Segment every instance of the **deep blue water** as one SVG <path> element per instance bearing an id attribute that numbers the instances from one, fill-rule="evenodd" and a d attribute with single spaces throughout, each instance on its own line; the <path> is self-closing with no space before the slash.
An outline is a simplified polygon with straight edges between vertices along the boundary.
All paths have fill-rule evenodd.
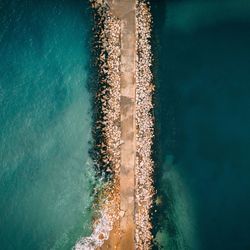
<path id="1" fill-rule="evenodd" d="M 61 249 L 70 249 L 81 236 L 89 234 L 90 230 L 91 215 L 90 206 L 92 199 L 92 188 L 94 180 L 94 175 L 91 160 L 88 154 L 91 138 L 91 128 L 90 97 L 87 91 L 87 82 L 88 76 L 90 23 L 87 1 L 24 1 L 0 1 L 0 172 L 0 249 L 6 250 Z"/>
<path id="2" fill-rule="evenodd" d="M 157 238 L 163 249 L 236 250 L 250 249 L 250 181 L 250 156 L 249 152 L 250 144 L 250 70 L 250 2 L 242 0 L 238 1 L 231 0 L 215 1 L 188 0 L 184 1 L 152 1 L 154 21 L 155 79 L 157 87 L 157 92 L 155 97 L 156 109 L 156 132 L 157 136 L 156 157 L 158 165 L 156 174 L 158 191 L 161 202 L 156 215 L 158 233 Z"/>

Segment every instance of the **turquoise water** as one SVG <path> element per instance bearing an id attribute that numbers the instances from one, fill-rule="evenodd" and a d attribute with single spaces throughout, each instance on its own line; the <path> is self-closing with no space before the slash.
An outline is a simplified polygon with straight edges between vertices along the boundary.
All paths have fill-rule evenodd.
<path id="1" fill-rule="evenodd" d="M 87 1 L 1 1 L 0 6 L 0 141 L 0 241 L 1 249 L 7 250 L 52 249 L 70 249 L 80 237 L 89 234 L 90 230 L 92 191 L 94 176 L 91 160 L 88 155 L 91 138 L 91 114 L 90 97 L 87 90 L 89 51 L 88 46 L 90 23 Z"/>
<path id="2" fill-rule="evenodd" d="M 247 0 L 202 1 L 198 0 L 161 0 L 152 2 L 154 21 L 154 35 L 153 46 L 155 55 L 154 70 L 157 89 L 155 97 L 156 132 L 155 157 L 157 165 L 155 178 L 158 194 L 154 228 L 159 248 L 171 250 L 223 250 L 250 250 L 250 194 L 249 142 L 250 112 L 249 98 L 250 88 L 250 47 L 250 6 Z M 0 188 L 0 248 L 5 250 L 70 249 L 83 236 L 90 234 L 92 193 L 95 182 L 93 164 L 88 153 L 91 148 L 91 99 L 88 90 L 90 55 L 89 42 L 91 25 L 87 1 L 29 1 L 0 1 Z"/>
<path id="3" fill-rule="evenodd" d="M 249 130 L 250 126 L 250 93 L 250 76 L 249 72 L 250 64 L 250 2 L 243 0 L 236 1 L 232 0 L 214 1 L 190 0 L 183 1 L 164 0 L 160 1 L 152 1 L 154 24 L 155 76 L 157 91 L 155 98 L 156 106 L 156 135 L 157 141 L 155 156 L 158 162 L 156 177 L 159 199 L 158 211 L 155 217 L 155 225 L 156 237 L 163 249 L 174 250 L 192 249 L 203 250 L 245 250 L 250 249 L 250 193 L 250 170 L 249 166 L 250 158 L 249 150 L 250 146 Z"/>

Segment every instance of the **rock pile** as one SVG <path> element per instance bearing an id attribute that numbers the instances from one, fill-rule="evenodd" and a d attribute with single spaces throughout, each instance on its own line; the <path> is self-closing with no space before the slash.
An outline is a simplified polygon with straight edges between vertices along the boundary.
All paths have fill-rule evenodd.
<path id="1" fill-rule="evenodd" d="M 95 48 L 98 52 L 99 84 L 101 85 L 97 94 L 98 101 L 101 101 L 101 111 L 102 115 L 99 121 L 97 121 L 97 125 L 100 128 L 103 140 L 98 146 L 101 153 L 103 166 L 106 172 L 111 173 L 111 177 L 99 193 L 98 196 L 99 215 L 93 224 L 93 232 L 91 236 L 82 238 L 76 245 L 75 249 L 79 250 L 86 249 L 95 249 L 99 247 L 108 239 L 110 231 L 112 230 L 114 222 L 119 219 L 120 205 L 119 186 L 120 164 L 120 140 L 121 136 L 120 127 L 120 56 L 121 52 L 120 35 L 120 20 L 112 15 L 108 6 L 105 1 L 99 0 L 97 1 L 92 1 L 92 7 L 96 10 L 98 23 L 94 24 L 99 27 L 96 35 L 98 39 L 98 44 Z"/>
<path id="2" fill-rule="evenodd" d="M 118 221 L 120 217 L 124 216 L 124 211 L 120 211 L 120 193 L 121 141 L 121 130 L 120 126 L 121 110 L 120 73 L 121 43 L 120 39 L 121 31 L 121 23 L 119 19 L 112 14 L 106 0 L 90 0 L 91 4 L 98 16 L 95 26 L 99 27 L 97 32 L 98 44 L 95 48 L 98 52 L 99 83 L 100 87 L 96 97 L 100 103 L 102 116 L 97 123 L 103 138 L 98 146 L 101 153 L 103 169 L 112 176 L 99 194 L 98 198 L 99 208 L 99 215 L 93 225 L 93 232 L 91 236 L 83 238 L 76 244 L 75 249 L 79 250 L 86 249 L 96 249 L 103 245 L 104 241 L 108 239 L 110 231 L 113 229 L 114 223 Z M 150 40 L 152 20 L 149 5 L 143 0 L 137 0 L 136 7 L 136 73 L 135 77 L 136 81 L 136 108 L 135 112 L 136 130 L 136 155 L 135 178 L 135 248 L 138 249 L 146 250 L 151 248 L 152 240 L 150 211 L 152 207 L 152 198 L 154 194 L 153 182 L 152 177 L 154 164 L 152 160 L 153 121 L 152 110 L 153 109 L 152 98 L 154 87 L 152 80 L 151 66 L 152 60 Z M 118 232 L 120 228 L 115 228 Z"/>
<path id="3" fill-rule="evenodd" d="M 137 1 L 136 12 L 137 51 L 136 66 L 136 125 L 137 131 L 136 135 L 137 140 L 136 145 L 136 165 L 135 172 L 136 188 L 135 192 L 136 210 L 135 218 L 136 222 L 136 243 L 137 249 L 150 249 L 152 240 L 152 235 L 151 231 L 152 227 L 150 217 L 150 211 L 152 207 L 152 199 L 154 192 L 152 176 L 153 172 L 153 163 L 151 153 L 153 134 L 153 125 L 152 107 L 153 109 L 152 100 L 152 94 L 154 90 L 154 86 L 152 83 L 152 74 L 150 69 L 152 60 L 150 40 L 151 34 L 151 24 L 152 20 L 149 6 L 143 1 Z"/>

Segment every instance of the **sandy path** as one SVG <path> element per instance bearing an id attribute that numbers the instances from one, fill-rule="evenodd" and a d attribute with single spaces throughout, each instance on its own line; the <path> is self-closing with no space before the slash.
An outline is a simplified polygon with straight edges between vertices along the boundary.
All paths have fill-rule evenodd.
<path id="1" fill-rule="evenodd" d="M 121 163 L 120 180 L 121 214 L 120 221 L 116 223 L 108 241 L 104 243 L 101 249 L 125 249 L 123 250 L 135 249 L 135 244 L 134 240 L 135 236 L 135 224 L 134 219 L 135 201 L 134 197 L 135 189 L 135 167 L 136 145 L 135 108 L 135 63 L 136 49 L 135 4 L 135 0 L 108 0 L 109 4 L 114 15 L 116 15 L 121 21 L 121 138 L 122 142 L 121 149 Z"/>

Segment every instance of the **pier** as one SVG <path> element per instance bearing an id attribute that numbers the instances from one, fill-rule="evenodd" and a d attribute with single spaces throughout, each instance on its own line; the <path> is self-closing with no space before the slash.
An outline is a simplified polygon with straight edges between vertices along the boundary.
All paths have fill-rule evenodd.
<path id="1" fill-rule="evenodd" d="M 121 78 L 120 84 L 121 100 L 121 121 L 121 155 L 120 178 L 120 220 L 111 232 L 109 240 L 105 242 L 101 249 L 135 249 L 135 223 L 134 219 L 135 211 L 135 173 L 136 151 L 136 137 L 135 114 L 135 93 L 136 89 L 135 74 L 136 40 L 135 0 L 110 0 L 108 2 L 112 12 L 116 16 L 121 20 L 121 66 L 120 70 Z"/>
<path id="2" fill-rule="evenodd" d="M 101 102 L 102 117 L 99 121 L 102 125 L 103 142 L 99 144 L 103 159 L 104 166 L 107 172 L 112 172 L 112 178 L 107 182 L 99 196 L 99 211 L 100 216 L 95 218 L 93 225 L 93 233 L 88 237 L 83 237 L 76 245 L 75 250 L 89 249 L 124 250 L 142 249 L 147 250 L 152 248 L 152 235 L 151 210 L 153 202 L 154 189 L 152 176 L 154 164 L 151 156 L 153 137 L 153 120 L 152 111 L 153 107 L 152 96 L 154 89 L 153 78 L 151 70 L 152 58 L 150 41 L 151 31 L 151 16 L 149 4 L 142 0 L 91 0 L 92 6 L 95 10 L 98 42 L 96 48 L 100 49 L 99 60 L 100 91 L 97 95 Z"/>

